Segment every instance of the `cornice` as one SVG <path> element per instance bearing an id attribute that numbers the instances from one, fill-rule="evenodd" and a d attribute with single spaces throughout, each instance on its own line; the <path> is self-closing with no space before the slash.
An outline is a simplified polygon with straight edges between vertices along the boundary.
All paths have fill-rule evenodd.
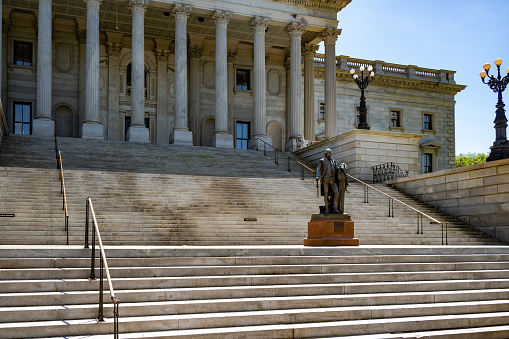
<path id="1" fill-rule="evenodd" d="M 339 12 L 349 4 L 352 0 L 273 0 L 276 2 L 288 3 L 292 4 L 311 8 L 316 9 L 327 10 Z"/>
<path id="2" fill-rule="evenodd" d="M 377 74 L 372 82 L 372 86 L 399 88 L 410 90 L 424 91 L 428 92 L 452 95 L 454 96 L 466 88 L 466 86 L 462 85 L 432 81 L 393 76 Z M 336 69 L 336 77 L 337 81 L 348 82 L 352 82 L 352 78 L 350 72 L 346 70 L 342 70 Z M 325 67 L 315 66 L 315 77 L 325 79 Z"/>

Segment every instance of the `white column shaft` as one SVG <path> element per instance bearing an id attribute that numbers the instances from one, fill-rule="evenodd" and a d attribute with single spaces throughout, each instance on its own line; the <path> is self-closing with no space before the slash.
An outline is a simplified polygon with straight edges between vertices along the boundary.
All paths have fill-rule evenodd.
<path id="1" fill-rule="evenodd" d="M 315 140 L 315 111 L 314 88 L 314 52 L 307 52 L 304 57 L 304 139 L 309 140 Z"/>
<path id="2" fill-rule="evenodd" d="M 331 138 L 337 135 L 337 119 L 336 96 L 336 68 L 335 47 L 335 43 L 326 43 L 325 46 L 325 138 Z"/>
<path id="3" fill-rule="evenodd" d="M 266 136 L 266 84 L 265 61 L 265 31 L 270 20 L 267 18 L 256 16 L 253 20 L 251 24 L 254 30 L 254 65 L 253 74 L 254 114 L 254 121 L 253 136 L 261 137 Z"/>
<path id="4" fill-rule="evenodd" d="M 175 16 L 175 118 L 174 129 L 188 130 L 188 109 L 187 100 L 188 96 L 187 89 L 187 34 L 186 30 L 187 20 L 190 11 L 190 7 L 177 4 L 174 10 Z"/>
<path id="5" fill-rule="evenodd" d="M 52 0 L 39 0 L 38 42 L 37 65 L 37 118 L 44 118 L 51 119 L 52 93 Z"/>
<path id="6" fill-rule="evenodd" d="M 133 14 L 132 19 L 132 58 L 131 101 L 131 126 L 141 126 L 145 127 L 144 120 L 145 93 L 144 78 L 144 15 L 145 9 L 141 6 L 137 5 L 132 7 Z"/>
<path id="7" fill-rule="evenodd" d="M 220 17 L 215 19 L 216 31 L 215 72 L 216 82 L 215 92 L 216 98 L 216 109 L 215 132 L 218 133 L 228 133 L 228 98 L 227 85 L 228 81 L 227 74 L 227 25 L 229 18 L 228 19 Z"/>
<path id="8" fill-rule="evenodd" d="M 87 0 L 87 22 L 86 45 L 86 84 L 85 123 L 89 122 L 100 123 L 99 108 L 99 16 L 100 0 Z"/>
<path id="9" fill-rule="evenodd" d="M 301 61 L 301 32 L 293 32 L 291 35 L 290 67 L 290 114 L 291 118 L 290 129 L 290 138 L 297 138 L 303 136 L 303 125 L 302 102 L 301 79 L 302 72 Z"/>

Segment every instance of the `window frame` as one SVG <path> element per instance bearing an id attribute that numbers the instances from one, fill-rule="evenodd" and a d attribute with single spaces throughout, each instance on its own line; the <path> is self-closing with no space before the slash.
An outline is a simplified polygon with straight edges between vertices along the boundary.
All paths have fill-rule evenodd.
<path id="1" fill-rule="evenodd" d="M 423 160 L 423 174 L 431 173 L 434 172 L 435 168 L 434 163 L 434 154 L 430 152 L 424 152 L 422 162 Z M 429 167 L 429 171 L 428 169 Z"/>
<path id="2" fill-rule="evenodd" d="M 389 109 L 389 129 L 392 130 L 402 131 L 404 130 L 403 123 L 403 110 L 401 109 L 396 109 L 393 108 Z M 393 113 L 396 112 L 398 113 L 398 117 L 397 122 L 398 120 L 398 126 L 394 126 L 393 123 Z"/>
<path id="3" fill-rule="evenodd" d="M 425 133 L 436 133 L 435 124 L 435 117 L 434 113 L 427 112 L 423 112 L 422 115 L 422 132 Z M 428 116 L 429 116 L 431 120 L 431 121 L 428 126 L 426 124 L 425 117 Z M 425 128 L 428 127 L 431 127 L 431 129 Z"/>
<path id="4" fill-rule="evenodd" d="M 20 39 L 13 39 L 12 46 L 12 64 L 19 67 L 34 67 L 34 43 L 35 42 L 26 40 Z M 18 44 L 29 45 L 30 45 L 29 53 L 28 57 L 30 58 L 30 63 L 29 65 L 25 64 L 24 65 L 25 61 L 22 61 L 23 64 L 18 64 L 17 61 L 17 56 L 19 55 L 17 52 L 17 48 L 16 48 Z M 24 53 L 23 56 L 25 56 Z"/>
<path id="5" fill-rule="evenodd" d="M 235 67 L 234 65 L 234 82 L 233 89 L 235 93 L 238 92 L 252 92 L 253 86 L 253 68 L 249 66 L 236 65 Z M 237 87 L 238 81 L 238 72 L 241 71 L 246 71 L 248 75 L 249 79 L 247 81 L 248 84 L 247 89 L 239 88 Z"/>
<path id="6" fill-rule="evenodd" d="M 318 122 L 324 122 L 325 120 L 325 102 L 323 101 L 319 101 L 318 104 Z"/>
<path id="7" fill-rule="evenodd" d="M 33 127 L 33 103 L 31 102 L 19 101 L 17 100 L 12 102 L 13 114 L 12 118 L 13 122 L 12 127 L 13 125 L 13 134 L 26 135 L 32 135 Z M 24 115 L 22 111 L 22 120 L 18 121 L 16 117 L 16 107 L 17 105 L 26 106 L 30 107 L 29 108 L 30 112 L 29 122 L 25 122 L 24 119 Z M 21 131 L 24 131 L 24 125 L 28 125 L 29 127 L 29 132 L 28 134 L 24 133 L 16 133 L 16 125 L 17 123 L 21 123 L 22 127 Z"/>

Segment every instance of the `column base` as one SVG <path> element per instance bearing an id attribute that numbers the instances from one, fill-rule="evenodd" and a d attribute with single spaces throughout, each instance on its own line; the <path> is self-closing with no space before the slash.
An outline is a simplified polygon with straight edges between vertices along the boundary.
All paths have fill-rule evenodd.
<path id="1" fill-rule="evenodd" d="M 55 123 L 52 119 L 48 118 L 37 118 L 33 120 L 33 125 L 32 134 L 35 136 L 54 136 L 55 134 Z"/>
<path id="2" fill-rule="evenodd" d="M 174 129 L 171 133 L 169 139 L 170 144 L 179 145 L 189 146 L 193 146 L 193 135 L 191 131 L 187 130 L 176 130 Z"/>
<path id="3" fill-rule="evenodd" d="M 148 143 L 150 142 L 149 133 L 149 129 L 144 126 L 130 126 L 127 133 L 127 139 L 128 141 L 144 143 Z"/>
<path id="4" fill-rule="evenodd" d="M 261 136 L 256 136 L 249 140 L 248 143 L 248 148 L 250 149 L 254 149 L 263 150 L 265 146 L 268 151 L 272 151 L 272 147 L 269 146 L 264 143 L 266 143 L 270 145 L 272 145 L 272 139 L 269 137 L 265 135 L 259 135 Z"/>
<path id="5" fill-rule="evenodd" d="M 97 139 L 104 139 L 103 127 L 101 123 L 95 122 L 85 122 L 83 123 L 82 132 L 82 138 Z"/>
<path id="6" fill-rule="evenodd" d="M 309 142 L 303 138 L 301 137 L 297 137 L 299 138 L 293 138 L 289 140 L 285 143 L 285 152 L 293 152 L 301 149 L 308 146 Z"/>
<path id="7" fill-rule="evenodd" d="M 231 134 L 223 133 L 216 133 L 212 138 L 212 145 L 213 147 L 224 148 L 234 148 L 233 137 Z"/>

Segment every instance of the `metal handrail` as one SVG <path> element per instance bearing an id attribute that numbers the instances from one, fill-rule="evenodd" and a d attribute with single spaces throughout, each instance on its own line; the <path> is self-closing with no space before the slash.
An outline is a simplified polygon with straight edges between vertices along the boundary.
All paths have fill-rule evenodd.
<path id="1" fill-rule="evenodd" d="M 309 167 L 300 161 L 296 159 L 281 151 L 272 145 L 257 137 L 254 138 L 260 141 L 264 144 L 264 155 L 266 155 L 266 146 L 270 146 L 275 152 L 275 163 L 279 166 L 279 162 L 278 153 L 280 153 L 287 157 L 288 161 L 288 171 L 291 172 L 290 164 L 290 160 L 294 161 L 301 166 L 301 179 L 304 180 L 304 169 L 306 169 L 312 172 L 316 172 L 315 170 Z M 256 150 L 259 151 L 258 147 L 258 143 L 257 146 Z"/>
<path id="2" fill-rule="evenodd" d="M 346 174 L 347 176 L 360 183 L 364 185 L 364 203 L 369 203 L 368 188 L 372 189 L 377 192 L 389 198 L 389 217 L 394 217 L 394 201 L 416 212 L 418 217 L 417 228 L 417 234 L 423 234 L 422 219 L 423 216 L 431 220 L 430 224 L 440 224 L 442 227 L 442 246 L 444 243 L 444 224 L 445 226 L 445 244 L 448 245 L 448 223 L 443 223 L 421 211 L 411 206 L 372 186 L 353 176 L 349 174 Z"/>
<path id="3" fill-rule="evenodd" d="M 59 179 L 61 183 L 61 192 L 63 199 L 63 209 L 65 212 L 65 222 L 66 240 L 66 244 L 69 245 L 69 218 L 67 201 L 66 194 L 64 175 L 62 161 L 61 153 L 59 149 L 58 150 L 57 139 L 55 136 L 55 145 L 57 165 L 57 169 L 59 169 Z"/>
<path id="4" fill-rule="evenodd" d="M 90 210 L 93 222 L 92 235 L 91 267 L 90 279 L 95 280 L 95 242 L 96 237 L 99 244 L 100 254 L 101 254 L 100 261 L 99 307 L 98 316 L 97 320 L 100 322 L 104 322 L 104 317 L 103 308 L 104 304 L 103 297 L 104 292 L 103 283 L 103 271 L 105 271 L 110 293 L 110 296 L 114 306 L 113 310 L 114 316 L 114 338 L 118 339 L 118 329 L 119 307 L 120 301 L 115 296 L 108 265 L 96 217 L 92 202 L 89 196 L 86 200 L 86 216 L 85 239 L 85 248 L 89 248 L 88 238 L 89 230 L 89 212 Z"/>
<path id="5" fill-rule="evenodd" d="M 404 172 L 397 163 L 390 162 L 385 164 L 377 165 L 372 167 L 373 173 L 373 183 L 383 182 L 403 177 L 408 177 L 408 171 Z"/>
<path id="6" fill-rule="evenodd" d="M 9 131 L 7 122 L 5 114 L 1 100 L 0 101 L 0 131 L 3 137 L 4 137 L 9 134 Z"/>

